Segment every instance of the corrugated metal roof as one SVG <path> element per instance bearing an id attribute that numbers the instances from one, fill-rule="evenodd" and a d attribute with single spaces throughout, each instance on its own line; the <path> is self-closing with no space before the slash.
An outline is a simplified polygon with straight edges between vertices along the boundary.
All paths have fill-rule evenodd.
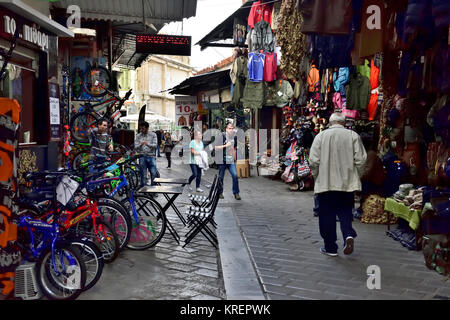
<path id="1" fill-rule="evenodd" d="M 191 77 L 185 80 L 181 83 L 173 88 L 166 90 L 171 94 L 194 95 L 201 91 L 205 91 L 222 88 L 229 87 L 231 84 L 231 80 L 228 69 L 223 71 L 218 71 Z"/>
<path id="2" fill-rule="evenodd" d="M 121 21 L 127 23 L 141 23 L 143 20 L 143 9 L 142 5 L 144 2 L 144 7 L 146 22 L 155 24 L 166 23 L 174 21 L 180 21 L 184 18 L 195 17 L 197 5 L 197 0 L 62 0 L 53 2 L 56 6 L 60 6 L 66 8 L 71 5 L 78 5 L 81 10 L 81 16 L 83 19 L 102 20 Z"/>
<path id="3" fill-rule="evenodd" d="M 234 18 L 241 18 L 246 21 L 249 15 L 252 4 L 257 0 L 248 0 L 244 4 L 231 15 L 218 25 L 209 33 L 200 40 L 196 45 L 200 45 L 202 50 L 209 46 L 214 46 L 215 42 L 222 40 L 233 39 L 233 32 Z M 230 44 L 229 47 L 234 47 L 234 44 Z"/>

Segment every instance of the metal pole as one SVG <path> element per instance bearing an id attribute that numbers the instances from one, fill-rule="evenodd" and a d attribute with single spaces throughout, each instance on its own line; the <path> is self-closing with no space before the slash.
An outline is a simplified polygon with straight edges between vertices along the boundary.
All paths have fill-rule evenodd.
<path id="1" fill-rule="evenodd" d="M 144 31 L 146 34 L 147 30 L 145 15 L 145 0 L 142 0 L 142 5 L 143 17 Z"/>

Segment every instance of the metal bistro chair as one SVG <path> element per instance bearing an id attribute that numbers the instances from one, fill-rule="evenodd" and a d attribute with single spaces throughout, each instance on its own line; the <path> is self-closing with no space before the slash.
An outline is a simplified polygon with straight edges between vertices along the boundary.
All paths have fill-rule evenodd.
<path id="1" fill-rule="evenodd" d="M 215 234 L 208 226 L 209 222 L 216 229 L 216 225 L 214 221 L 214 214 L 218 204 L 219 200 L 219 182 L 217 179 L 214 190 L 212 187 L 212 197 L 208 204 L 202 207 L 196 206 L 189 206 L 186 212 L 188 218 L 188 222 L 191 229 L 187 232 L 184 247 L 192 241 L 197 235 L 197 234 L 202 233 L 209 242 L 217 249 L 218 240 Z"/>
<path id="2" fill-rule="evenodd" d="M 189 194 L 189 198 L 191 202 L 194 206 L 201 207 L 207 206 L 212 200 L 214 190 L 215 190 L 218 179 L 217 173 L 214 177 L 213 182 L 211 186 L 210 191 L 208 196 Z"/>

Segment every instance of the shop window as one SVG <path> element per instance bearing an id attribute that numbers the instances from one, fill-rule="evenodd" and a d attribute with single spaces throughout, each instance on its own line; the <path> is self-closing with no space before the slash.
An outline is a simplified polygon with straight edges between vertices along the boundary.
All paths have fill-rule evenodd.
<path id="1" fill-rule="evenodd" d="M 8 64 L 5 76 L 0 82 L 0 96 L 15 99 L 17 100 L 22 109 L 21 114 L 21 124 L 19 138 L 19 143 L 29 143 L 35 141 L 35 133 L 33 121 L 34 117 L 33 103 L 34 93 L 35 73 L 32 71 L 14 64 Z"/>

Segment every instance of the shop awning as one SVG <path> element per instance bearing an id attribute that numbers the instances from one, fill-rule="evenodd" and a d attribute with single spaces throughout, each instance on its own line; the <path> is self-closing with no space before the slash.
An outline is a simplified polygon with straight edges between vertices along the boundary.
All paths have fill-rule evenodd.
<path id="1" fill-rule="evenodd" d="M 173 88 L 169 89 L 169 93 L 173 95 L 177 94 L 184 95 L 196 95 L 200 91 L 206 91 L 223 88 L 231 86 L 230 70 L 224 70 L 222 71 L 218 71 L 191 77 L 185 80 L 181 83 Z"/>
<path id="2" fill-rule="evenodd" d="M 197 0 L 105 0 L 61 0 L 52 2 L 57 6 L 61 6 L 65 8 L 71 5 L 78 5 L 81 10 L 81 14 L 83 19 L 120 21 L 126 23 L 142 23 L 145 14 L 146 23 L 157 24 L 161 24 L 176 21 L 181 21 L 185 18 L 196 16 Z"/>
<path id="3" fill-rule="evenodd" d="M 41 27 L 57 36 L 62 37 L 74 37 L 74 33 L 70 30 L 58 23 L 50 19 L 46 16 L 32 7 L 20 0 L 0 0 L 0 4 L 15 13 L 37 24 Z"/>
<path id="4" fill-rule="evenodd" d="M 217 41 L 225 40 L 233 38 L 233 26 L 235 18 L 240 18 L 247 22 L 250 11 L 252 4 L 257 0 L 249 0 L 245 3 L 237 10 L 209 33 L 199 41 L 196 45 L 200 45 L 202 50 L 208 47 L 235 47 L 234 43 L 217 43 Z"/>

